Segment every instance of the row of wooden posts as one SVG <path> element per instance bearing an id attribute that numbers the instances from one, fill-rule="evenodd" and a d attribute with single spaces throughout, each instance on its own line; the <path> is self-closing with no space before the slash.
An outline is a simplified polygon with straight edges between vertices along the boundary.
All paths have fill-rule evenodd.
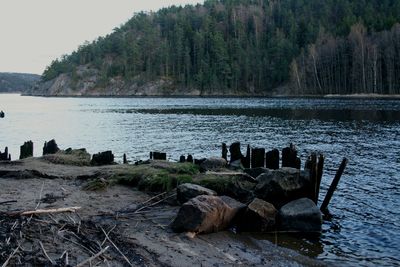
<path id="1" fill-rule="evenodd" d="M 247 147 L 246 155 L 244 156 L 241 151 L 241 146 L 240 142 L 236 142 L 231 144 L 229 148 L 230 156 L 230 164 L 240 161 L 244 168 L 252 168 L 265 167 L 269 169 L 279 169 L 280 163 L 280 157 L 278 149 L 274 149 L 266 152 L 265 148 L 252 148 L 249 144 Z M 282 152 L 282 167 L 290 167 L 300 169 L 301 163 L 300 159 L 297 155 L 297 151 L 294 145 L 290 143 L 290 146 L 283 149 Z M 228 161 L 228 149 L 226 144 L 222 142 L 222 158 Z"/>
<path id="2" fill-rule="evenodd" d="M 24 144 L 20 146 L 20 155 L 19 159 L 24 159 L 29 157 L 33 157 L 33 150 L 34 146 L 32 141 L 26 141 L 28 142 L 24 142 Z M 43 155 L 56 153 L 59 149 L 54 139 L 47 142 L 45 142 L 43 149 Z M 8 146 L 7 148 L 6 146 L 4 154 L 0 152 L 0 160 L 5 161 L 11 161 L 11 156 L 8 152 Z"/>

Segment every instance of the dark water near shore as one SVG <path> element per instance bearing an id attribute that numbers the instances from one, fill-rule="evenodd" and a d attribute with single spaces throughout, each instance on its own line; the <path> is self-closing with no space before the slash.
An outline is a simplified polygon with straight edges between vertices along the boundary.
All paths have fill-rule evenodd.
<path id="1" fill-rule="evenodd" d="M 39 155 L 44 141 L 55 138 L 60 147 L 87 148 L 90 153 L 111 149 L 120 161 L 123 153 L 127 153 L 129 160 L 146 159 L 150 150 L 167 151 L 170 159 L 177 160 L 181 154 L 191 153 L 197 158 L 220 155 L 220 144 L 224 142 L 241 141 L 244 149 L 248 143 L 269 149 L 276 148 L 281 149 L 291 142 L 298 145 L 303 162 L 310 151 L 322 151 L 326 156 L 326 170 L 323 177 L 321 195 L 324 196 L 343 156 L 349 159 L 348 166 L 331 203 L 330 212 L 335 215 L 332 221 L 324 223 L 322 236 L 316 240 L 283 236 L 269 237 L 273 242 L 299 250 L 305 254 L 341 265 L 372 265 L 387 266 L 400 265 L 400 100 L 314 99 L 162 98 L 36 98 L 0 94 L 0 109 L 5 111 L 6 117 L 0 120 L 0 151 L 8 146 L 13 158 L 19 157 L 19 147 L 24 141 L 31 140 L 35 143 L 35 155 Z"/>

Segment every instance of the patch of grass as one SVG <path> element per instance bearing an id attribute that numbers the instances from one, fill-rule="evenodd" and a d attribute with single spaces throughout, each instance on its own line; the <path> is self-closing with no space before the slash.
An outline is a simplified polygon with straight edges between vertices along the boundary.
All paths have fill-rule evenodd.
<path id="1" fill-rule="evenodd" d="M 56 164 L 66 165 L 79 166 L 90 166 L 91 155 L 84 149 L 68 149 L 64 151 L 62 150 L 54 154 L 45 155 L 44 154 L 43 159 L 51 163 Z"/>
<path id="2" fill-rule="evenodd" d="M 194 175 L 200 173 L 199 166 L 192 163 L 172 163 L 165 169 L 170 173 L 179 174 L 183 174 Z"/>
<path id="3" fill-rule="evenodd" d="M 201 178 L 194 181 L 195 183 L 215 191 L 220 195 L 225 195 L 228 191 L 229 188 L 232 184 L 232 179 L 228 177 L 224 177 L 211 175 L 205 175 L 205 176 Z"/>
<path id="4" fill-rule="evenodd" d="M 84 185 L 82 189 L 86 191 L 98 191 L 105 190 L 110 184 L 110 182 L 104 179 L 100 178 L 92 180 L 91 180 Z"/>
<path id="5" fill-rule="evenodd" d="M 162 172 L 155 175 L 147 177 L 144 179 L 140 180 L 139 184 L 138 185 L 138 189 L 141 190 L 155 192 L 159 192 L 170 191 L 175 188 L 180 184 L 184 183 L 188 183 L 192 181 L 192 177 L 190 175 L 184 174 L 170 174 L 166 172 Z"/>

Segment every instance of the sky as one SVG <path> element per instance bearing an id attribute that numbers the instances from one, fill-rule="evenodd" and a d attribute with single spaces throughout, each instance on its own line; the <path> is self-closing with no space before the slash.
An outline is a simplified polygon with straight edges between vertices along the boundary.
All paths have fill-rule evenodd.
<path id="1" fill-rule="evenodd" d="M 132 17 L 135 12 L 155 10 L 173 5 L 180 5 L 202 3 L 202 0 L 0 0 L 0 72 L 13 72 L 41 74 L 51 61 L 75 50 L 86 41 L 94 41 L 97 37 L 106 35 Z"/>

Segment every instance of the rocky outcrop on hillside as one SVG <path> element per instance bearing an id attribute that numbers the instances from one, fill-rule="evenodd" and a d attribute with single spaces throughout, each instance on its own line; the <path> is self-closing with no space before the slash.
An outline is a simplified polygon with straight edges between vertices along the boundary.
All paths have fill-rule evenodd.
<path id="1" fill-rule="evenodd" d="M 175 87 L 172 81 L 168 79 L 161 79 L 149 82 L 143 82 L 139 79 L 132 81 L 127 81 L 120 77 L 117 77 L 104 81 L 97 70 L 86 66 L 81 66 L 72 74 L 62 74 L 52 80 L 38 83 L 38 84 L 26 93 L 30 95 L 41 96 L 152 96 L 185 95 L 200 95 L 200 91 L 186 88 L 185 89 Z"/>

